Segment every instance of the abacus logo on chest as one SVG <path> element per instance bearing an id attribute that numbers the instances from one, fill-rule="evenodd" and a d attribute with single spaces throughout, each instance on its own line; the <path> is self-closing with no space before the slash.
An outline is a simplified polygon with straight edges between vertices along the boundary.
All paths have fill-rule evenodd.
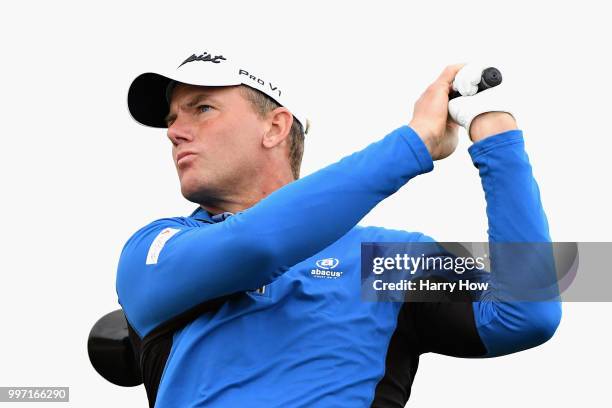
<path id="1" fill-rule="evenodd" d="M 317 278 L 335 279 L 339 278 L 343 275 L 342 271 L 335 270 L 339 264 L 339 260 L 336 258 L 327 258 L 316 261 L 316 268 L 311 269 L 311 276 Z"/>

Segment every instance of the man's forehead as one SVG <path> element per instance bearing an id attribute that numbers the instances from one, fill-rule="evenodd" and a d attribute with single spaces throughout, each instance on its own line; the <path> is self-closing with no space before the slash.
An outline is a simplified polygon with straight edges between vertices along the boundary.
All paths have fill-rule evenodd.
<path id="1" fill-rule="evenodd" d="M 165 118 L 165 122 L 168 123 L 180 108 L 193 108 L 203 100 L 215 101 L 217 103 L 228 103 L 227 101 L 223 102 L 223 100 L 220 96 L 227 93 L 232 88 L 239 88 L 239 86 L 203 86 L 180 83 L 176 83 L 172 89 L 168 89 L 167 93 L 169 94 L 169 112 Z M 173 86 L 171 83 L 169 86 Z"/>
<path id="2" fill-rule="evenodd" d="M 180 83 L 176 83 L 173 85 L 169 85 L 172 87 L 169 91 L 170 100 L 171 102 L 178 97 L 186 97 L 200 95 L 212 95 L 217 94 L 223 89 L 228 87 L 220 87 L 192 85 L 188 84 Z"/>
<path id="3" fill-rule="evenodd" d="M 182 99 L 197 98 L 201 96 L 213 96 L 221 94 L 227 92 L 231 88 L 235 88 L 235 86 L 214 86 L 192 85 L 180 83 L 176 83 L 171 90 L 169 99 L 171 103 L 175 101 L 179 98 Z"/>

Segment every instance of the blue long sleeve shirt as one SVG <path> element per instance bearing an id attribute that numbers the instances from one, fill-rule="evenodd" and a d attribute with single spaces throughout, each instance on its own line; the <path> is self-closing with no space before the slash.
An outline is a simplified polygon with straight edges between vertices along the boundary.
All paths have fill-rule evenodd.
<path id="1" fill-rule="evenodd" d="M 490 357 L 515 352 L 541 344 L 551 337 L 560 321 L 560 302 L 536 302 L 406 303 L 364 302 L 360 301 L 360 251 L 362 242 L 433 242 L 432 238 L 421 233 L 355 225 L 374 207 L 416 176 L 433 170 L 433 162 L 423 142 L 410 127 L 404 126 L 360 151 L 272 193 L 253 207 L 225 219 L 215 217 L 200 208 L 188 217 L 165 218 L 153 222 L 136 232 L 125 244 L 117 269 L 117 293 L 134 339 L 141 351 L 139 355 L 150 405 L 158 407 L 389 407 L 402 406 L 408 400 L 419 356 L 427 351 L 466 357 Z M 517 130 L 494 135 L 471 146 L 469 152 L 480 174 L 486 199 L 490 242 L 545 242 L 550 240 L 546 218 L 524 146 L 522 132 Z"/>

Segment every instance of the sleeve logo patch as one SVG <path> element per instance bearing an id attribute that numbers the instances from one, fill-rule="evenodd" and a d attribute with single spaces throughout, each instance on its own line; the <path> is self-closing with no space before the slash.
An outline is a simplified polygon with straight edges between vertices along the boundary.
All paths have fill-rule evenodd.
<path id="1" fill-rule="evenodd" d="M 163 248 L 168 240 L 173 236 L 180 231 L 180 229 L 172 228 L 166 228 L 160 232 L 153 241 L 149 249 L 146 260 L 146 265 L 150 265 L 157 264 L 160 252 Z"/>

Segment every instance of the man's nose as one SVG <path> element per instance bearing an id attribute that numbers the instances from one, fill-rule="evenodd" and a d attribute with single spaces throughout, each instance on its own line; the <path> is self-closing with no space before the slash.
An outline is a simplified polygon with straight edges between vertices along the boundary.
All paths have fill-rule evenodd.
<path id="1" fill-rule="evenodd" d="M 179 115 L 168 127 L 167 132 L 168 137 L 172 142 L 174 144 L 179 144 L 183 142 L 187 142 L 193 140 L 192 130 L 186 120 Z"/>

